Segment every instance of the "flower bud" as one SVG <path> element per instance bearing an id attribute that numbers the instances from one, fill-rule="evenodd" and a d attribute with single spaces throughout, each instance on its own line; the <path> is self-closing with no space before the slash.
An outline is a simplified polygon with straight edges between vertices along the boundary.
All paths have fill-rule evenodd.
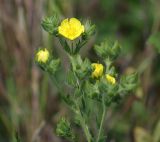
<path id="1" fill-rule="evenodd" d="M 113 85 L 116 83 L 116 79 L 112 76 L 108 74 L 106 74 L 106 78 L 109 83 Z"/>
<path id="2" fill-rule="evenodd" d="M 46 63 L 49 59 L 49 55 L 50 57 L 49 52 L 45 47 L 44 49 L 40 49 L 36 54 L 36 58 L 37 62 L 42 63 Z"/>
<path id="3" fill-rule="evenodd" d="M 92 66 L 94 70 L 93 70 L 92 74 L 92 78 L 98 78 L 102 76 L 104 68 L 102 64 L 94 63 L 92 63 Z"/>

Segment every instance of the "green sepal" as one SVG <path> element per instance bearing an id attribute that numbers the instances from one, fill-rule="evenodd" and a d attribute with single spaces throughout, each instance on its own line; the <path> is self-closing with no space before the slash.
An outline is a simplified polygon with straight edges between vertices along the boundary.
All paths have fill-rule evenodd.
<path id="1" fill-rule="evenodd" d="M 59 36 L 59 39 L 60 43 L 66 52 L 70 54 L 71 55 L 72 54 L 71 51 L 70 47 L 67 42 L 64 38 Z"/>
<path id="2" fill-rule="evenodd" d="M 79 53 L 80 49 L 87 43 L 87 40 L 79 40 L 77 44 L 76 42 L 76 47 L 74 51 L 74 55 L 75 54 Z"/>

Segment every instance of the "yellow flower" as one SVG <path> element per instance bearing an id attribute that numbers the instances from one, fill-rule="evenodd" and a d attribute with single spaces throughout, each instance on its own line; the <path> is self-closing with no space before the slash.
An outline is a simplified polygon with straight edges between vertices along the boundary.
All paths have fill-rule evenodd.
<path id="1" fill-rule="evenodd" d="M 71 39 L 69 40 L 73 40 L 80 36 L 84 31 L 84 24 L 83 26 L 79 20 L 75 18 L 70 18 L 72 19 L 64 19 L 61 23 L 61 24 L 58 28 L 58 30 L 59 34 L 60 34 L 66 38 Z"/>
<path id="2" fill-rule="evenodd" d="M 93 66 L 94 70 L 92 73 L 92 78 L 98 78 L 102 76 L 104 67 L 103 66 L 102 64 L 94 63 L 92 63 L 92 68 Z"/>
<path id="3" fill-rule="evenodd" d="M 49 57 L 49 51 L 45 48 L 46 49 L 41 49 L 37 52 L 36 57 L 38 62 L 46 63 L 48 61 Z"/>
<path id="4" fill-rule="evenodd" d="M 112 76 L 108 74 L 106 74 L 106 78 L 109 83 L 113 85 L 116 83 L 116 79 Z"/>

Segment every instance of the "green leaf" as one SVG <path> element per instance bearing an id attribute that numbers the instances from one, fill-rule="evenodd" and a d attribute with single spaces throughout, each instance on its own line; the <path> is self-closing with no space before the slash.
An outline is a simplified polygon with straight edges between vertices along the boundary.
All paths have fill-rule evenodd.
<path id="1" fill-rule="evenodd" d="M 55 73 L 58 69 L 60 65 L 60 60 L 58 59 L 53 59 L 48 63 L 47 67 L 47 71 L 51 74 L 55 74 Z"/>
<path id="2" fill-rule="evenodd" d="M 92 68 L 91 70 L 91 65 L 90 61 L 86 58 L 80 65 L 79 63 L 80 68 L 77 68 L 76 72 L 77 76 L 81 79 L 88 78 L 90 77 L 90 75 Z"/>
<path id="3" fill-rule="evenodd" d="M 75 137 L 71 128 L 71 125 L 69 121 L 64 118 L 61 118 L 61 119 L 57 125 L 56 131 L 57 135 L 65 138 L 70 138 L 68 139 L 74 140 L 75 138 Z"/>
<path id="4" fill-rule="evenodd" d="M 138 74 L 137 73 L 133 73 L 129 75 L 123 75 L 121 78 L 119 88 L 119 92 L 124 92 L 122 93 L 130 91 L 136 88 L 138 83 Z"/>
<path id="5" fill-rule="evenodd" d="M 106 141 L 106 137 L 105 136 L 101 136 L 100 140 L 97 142 L 105 142 Z"/>
<path id="6" fill-rule="evenodd" d="M 149 37 L 148 42 L 148 43 L 152 44 L 157 50 L 160 54 L 160 32 L 158 32 L 153 34 Z"/>
<path id="7" fill-rule="evenodd" d="M 101 117 L 100 119 L 99 115 L 100 114 L 96 115 L 96 125 L 99 130 L 101 122 Z"/>
<path id="8" fill-rule="evenodd" d="M 107 59 L 113 60 L 117 58 L 119 56 L 120 52 L 121 48 L 120 50 L 120 46 L 118 42 L 119 41 L 115 41 L 115 42 L 112 40 L 109 39 L 107 40 L 104 42 L 103 42 L 99 45 L 95 45 L 95 46 L 94 48 L 98 56 L 99 56 L 104 59 L 106 59 L 109 60 Z"/>
<path id="9" fill-rule="evenodd" d="M 77 54 L 80 50 L 87 42 L 87 40 L 83 40 L 81 41 L 80 39 L 76 45 L 76 48 L 74 52 L 74 54 Z"/>
<path id="10" fill-rule="evenodd" d="M 91 67 L 91 63 L 90 62 L 87 58 L 83 61 L 80 56 L 79 54 L 77 55 L 71 56 L 70 58 L 72 66 L 73 71 L 75 72 L 78 78 L 82 80 L 83 79 L 88 77 L 89 79 L 90 75 L 91 71 L 92 71 Z"/>
<path id="11" fill-rule="evenodd" d="M 46 18 L 42 20 L 41 26 L 42 26 L 44 30 L 51 34 L 56 35 L 57 35 L 58 32 L 57 31 L 59 23 L 59 20 L 57 15 L 53 15 L 55 16 L 47 17 Z"/>
<path id="12" fill-rule="evenodd" d="M 85 31 L 83 35 L 82 36 L 83 41 L 84 40 L 88 40 L 89 38 L 90 37 L 95 34 L 96 25 L 95 27 L 95 25 L 90 22 L 92 21 L 87 20 L 84 26 L 85 27 Z"/>
<path id="13" fill-rule="evenodd" d="M 76 79 L 73 72 L 71 70 L 67 73 L 67 77 L 66 81 L 67 79 L 67 84 L 73 86 L 77 85 L 76 84 Z"/>
<path id="14" fill-rule="evenodd" d="M 88 97 L 93 99 L 100 100 L 101 96 L 99 91 L 98 84 L 92 84 L 88 82 L 86 82 L 85 85 L 85 90 L 84 88 L 85 93 L 87 96 Z"/>
<path id="15" fill-rule="evenodd" d="M 69 95 L 61 95 L 61 97 L 65 103 L 69 106 L 73 107 L 74 105 L 74 103 L 72 99 L 71 98 L 72 96 L 68 94 Z"/>
<path id="16" fill-rule="evenodd" d="M 86 102 L 83 96 L 82 98 L 81 101 L 82 99 L 81 104 L 82 102 L 81 109 L 82 107 L 81 111 L 83 112 L 86 112 Z"/>
<path id="17" fill-rule="evenodd" d="M 77 71 L 75 70 L 80 69 L 81 66 L 83 61 L 82 60 L 80 55 L 78 53 L 77 55 L 71 56 L 70 57 L 71 62 L 73 71 Z"/>
<path id="18" fill-rule="evenodd" d="M 67 53 L 71 54 L 70 46 L 68 44 L 66 40 L 60 37 L 59 39 L 60 43 L 64 49 Z"/>

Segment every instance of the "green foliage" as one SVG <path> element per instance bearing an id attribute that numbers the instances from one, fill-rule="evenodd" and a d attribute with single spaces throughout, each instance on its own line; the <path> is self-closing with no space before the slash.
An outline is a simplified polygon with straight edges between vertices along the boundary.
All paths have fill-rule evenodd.
<path id="1" fill-rule="evenodd" d="M 122 92 L 123 93 L 127 91 L 127 92 L 132 90 L 136 88 L 137 87 L 138 79 L 138 74 L 137 73 L 133 73 L 131 74 L 122 76 L 121 80 L 120 81 L 120 85 L 119 92 Z"/>
<path id="2" fill-rule="evenodd" d="M 49 63 L 46 68 L 49 73 L 51 74 L 55 74 L 58 69 L 60 65 L 60 60 L 58 59 L 52 59 Z"/>
<path id="3" fill-rule="evenodd" d="M 2 2 L 2 7 L 0 11 L 2 15 L 0 22 L 0 64 L 1 68 L 0 75 L 0 141 L 13 142 L 17 142 L 19 138 L 15 139 L 14 129 L 19 130 L 23 142 L 29 141 L 34 133 L 31 134 L 37 126 L 39 122 L 44 120 L 48 123 L 48 118 L 53 120 L 51 123 L 57 119 L 57 115 L 63 114 L 64 110 L 62 105 L 62 112 L 55 114 L 55 110 L 59 104 L 60 99 L 51 100 L 54 94 L 58 94 L 70 109 L 73 112 L 67 116 L 71 117 L 71 122 L 76 122 L 77 126 L 73 125 L 70 127 L 76 127 L 75 131 L 80 138 L 79 141 L 85 141 L 87 130 L 91 133 L 91 137 L 92 142 L 96 142 L 102 120 L 103 102 L 105 99 L 105 109 L 107 113 L 106 129 L 102 129 L 99 141 L 114 141 L 118 142 L 131 141 L 135 124 L 145 128 L 139 130 L 134 141 L 137 142 L 147 141 L 154 142 L 159 142 L 159 121 L 155 123 L 159 114 L 159 97 L 160 67 L 159 56 L 156 51 L 160 52 L 159 41 L 160 37 L 159 32 L 159 0 L 134 0 L 124 1 L 114 0 L 110 1 L 104 0 L 99 1 L 71 0 L 65 2 L 65 0 L 52 0 L 40 1 L 29 3 L 25 2 L 21 8 L 16 1 L 8 1 Z M 65 14 L 61 18 L 67 15 L 73 15 L 79 17 L 85 16 L 90 17 L 96 24 L 97 35 L 87 45 L 87 49 L 92 49 L 94 42 L 99 43 L 103 39 L 111 37 L 121 42 L 121 56 L 115 63 L 113 59 L 106 59 L 99 55 L 100 59 L 96 59 L 92 51 L 88 54 L 90 59 L 85 58 L 81 58 L 81 62 L 76 61 L 78 57 L 73 57 L 76 66 L 73 72 L 73 65 L 70 58 L 69 62 L 70 66 L 66 65 L 59 70 L 60 65 L 60 59 L 53 57 L 52 52 L 49 60 L 45 63 L 36 63 L 45 73 L 40 78 L 31 62 L 32 51 L 34 46 L 41 44 L 51 50 L 56 50 L 53 54 L 61 55 L 60 45 L 56 43 L 53 35 L 60 40 L 62 47 L 68 56 L 79 55 L 79 52 L 95 33 L 95 26 L 89 21 L 84 22 L 85 31 L 80 37 L 73 41 L 70 41 L 58 34 L 58 28 L 60 21 L 58 16 L 46 17 L 41 24 L 43 29 L 49 33 L 49 35 L 39 32 L 39 18 L 45 14 L 51 15 L 55 12 L 61 14 Z M 137 88 L 131 80 L 129 85 L 125 75 L 121 73 L 131 64 L 133 64 L 142 76 L 143 79 L 141 83 L 142 87 Z M 91 66 L 91 61 L 95 61 L 104 65 L 104 71 L 102 77 L 96 79 L 91 77 L 94 70 Z M 115 85 L 110 84 L 106 79 L 105 74 L 109 74 L 117 80 Z M 122 101 L 122 96 L 125 97 L 129 93 L 135 91 L 135 96 L 127 96 L 127 100 Z M 38 136 L 43 137 L 47 132 L 42 130 Z M 49 81 L 51 77 L 55 81 L 52 88 Z M 146 116 L 146 107 L 149 114 Z M 53 100 L 55 106 L 51 105 Z M 148 38 L 147 45 L 146 45 L 146 38 Z M 34 14 L 29 14 L 32 10 Z M 40 138 L 42 142 L 46 140 Z M 117 123 L 118 126 L 112 127 Z"/>
<path id="4" fill-rule="evenodd" d="M 94 36 L 96 26 L 91 24 L 91 21 L 87 20 L 85 23 L 84 28 L 85 26 L 85 31 L 82 37 L 84 40 L 88 40 L 93 34 Z"/>
<path id="5" fill-rule="evenodd" d="M 120 52 L 120 46 L 118 42 L 119 41 L 115 41 L 115 42 L 111 40 L 105 40 L 107 41 L 103 42 L 99 45 L 95 45 L 95 48 L 94 48 L 96 52 L 101 58 L 105 59 L 109 59 L 113 60 L 117 58 L 119 56 Z"/>
<path id="6" fill-rule="evenodd" d="M 70 58 L 72 66 L 73 72 L 75 72 L 78 78 L 82 79 L 87 78 L 88 78 L 92 70 L 91 68 L 91 64 L 89 60 L 87 58 L 83 61 L 80 56 L 81 55 L 74 55 L 76 56 L 71 56 Z"/>
<path id="7" fill-rule="evenodd" d="M 85 90 L 84 88 L 85 92 L 85 93 L 87 96 L 88 97 L 92 99 L 100 100 L 101 99 L 101 95 L 99 95 L 100 93 L 98 86 L 98 83 L 92 84 L 90 82 L 86 82 L 85 85 Z"/>
<path id="8" fill-rule="evenodd" d="M 75 139 L 75 135 L 74 137 L 73 133 L 71 129 L 71 125 L 70 125 L 69 121 L 64 118 L 61 118 L 61 119 L 57 125 L 56 131 L 57 135 L 68 139 L 74 140 Z"/>
<path id="9" fill-rule="evenodd" d="M 55 16 L 47 17 L 43 20 L 42 21 L 41 26 L 42 24 L 43 29 L 49 33 L 55 35 L 57 35 L 58 32 L 57 31 L 58 29 L 57 28 L 59 24 L 59 19 L 57 15 L 53 15 Z"/>
<path id="10" fill-rule="evenodd" d="M 89 142 L 104 142 L 106 138 L 105 133 L 103 127 L 106 114 L 106 109 L 112 105 L 113 103 L 117 103 L 121 99 L 120 94 L 122 93 L 127 94 L 128 91 L 134 90 L 137 84 L 138 77 L 137 73 L 132 74 L 120 77 L 120 83 L 117 77 L 117 73 L 113 65 L 113 61 L 119 56 L 120 52 L 120 46 L 118 42 L 119 41 L 107 40 L 99 45 L 96 45 L 94 49 L 98 55 L 102 58 L 105 65 L 96 63 L 92 64 L 88 58 L 83 59 L 79 53 L 80 49 L 86 44 L 89 39 L 95 32 L 95 25 L 92 25 L 90 21 L 86 21 L 84 33 L 81 34 L 77 40 L 71 40 L 61 36 L 60 33 L 54 34 L 59 40 L 63 48 L 66 52 L 69 58 L 70 66 L 69 70 L 64 81 L 71 88 L 71 92 L 67 92 L 63 93 L 60 89 L 60 95 L 63 100 L 75 114 L 74 119 L 76 123 L 82 128 L 86 139 Z M 62 118 L 57 126 L 56 132 L 58 135 L 74 141 L 75 137 L 71 128 L 70 123 L 66 119 Z M 54 73 L 58 70 L 60 59 L 55 59 L 51 56 L 48 62 L 44 63 L 38 63 L 44 70 L 55 76 Z M 42 23 L 42 26 L 47 32 L 52 34 L 54 30 L 58 28 L 58 22 L 54 23 L 54 18 L 45 19 Z M 97 123 L 96 131 L 92 131 L 90 120 Z M 97 105 L 97 111 L 98 113 L 95 117 L 93 107 Z M 93 74 L 99 74 L 99 78 L 95 78 Z M 93 69 L 93 64 L 95 66 Z M 53 27 L 50 25 L 54 25 Z"/>
<path id="11" fill-rule="evenodd" d="M 75 86 L 76 82 L 77 81 L 73 72 L 71 71 L 70 70 L 67 74 L 66 80 L 67 84 L 71 86 Z"/>

